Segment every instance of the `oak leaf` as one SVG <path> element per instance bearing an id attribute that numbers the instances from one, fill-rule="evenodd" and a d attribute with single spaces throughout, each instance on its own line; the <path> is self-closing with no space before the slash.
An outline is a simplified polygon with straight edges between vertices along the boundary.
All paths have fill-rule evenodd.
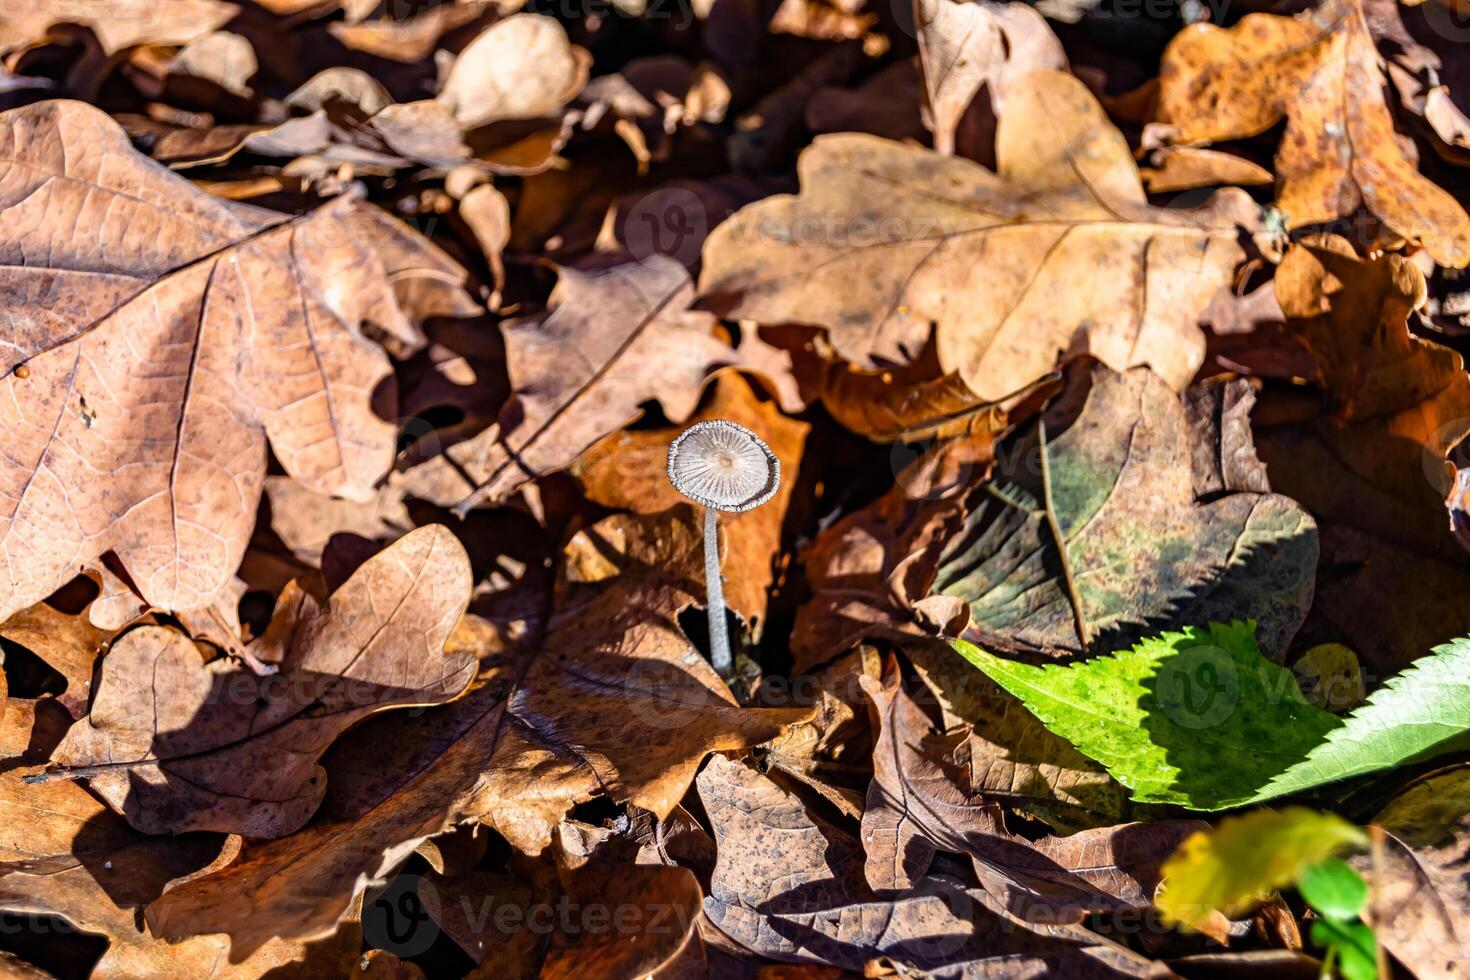
<path id="1" fill-rule="evenodd" d="M 1287 120 L 1275 168 L 1280 183 L 1277 203 L 1292 228 L 1327 223 L 1349 215 L 1362 203 L 1400 236 L 1421 243 L 1442 265 L 1463 266 L 1470 261 L 1470 217 L 1453 197 L 1424 177 L 1402 148 L 1386 99 L 1383 67 L 1361 0 L 1335 0 L 1294 17 L 1250 13 L 1229 30 L 1202 23 L 1185 28 L 1169 45 L 1160 68 L 1158 120 L 1173 127 L 1176 142 L 1194 144 L 1255 136 Z"/>
<path id="2" fill-rule="evenodd" d="M 678 804 L 706 753 L 765 743 L 810 713 L 803 709 L 742 709 L 676 624 L 678 613 L 693 604 L 702 557 L 699 524 L 687 507 L 650 518 L 614 516 L 583 532 L 567 546 L 569 584 L 545 635 L 533 616 L 514 643 L 503 630 L 470 616 L 446 649 L 481 655 L 480 670 L 465 697 L 413 719 L 389 716 L 372 720 L 335 744 L 323 762 L 329 774 L 327 798 L 318 820 L 288 837 L 252 846 L 239 862 L 171 889 L 148 909 L 156 933 L 172 938 L 215 932 L 230 933 L 237 958 L 276 936 L 302 939 L 329 933 L 366 881 L 383 877 L 424 839 L 473 818 L 491 825 L 520 850 L 538 853 L 552 842 L 555 828 L 573 806 L 603 795 L 666 815 Z M 519 600 L 539 608 L 538 595 Z"/>
<path id="3" fill-rule="evenodd" d="M 205 607 L 226 587 L 248 540 L 266 464 L 266 437 L 287 473 L 317 491 L 365 500 L 392 460 L 395 430 L 369 407 L 373 391 L 389 373 L 388 357 L 363 331 L 367 323 L 408 347 L 422 342 L 403 303 L 435 311 L 462 298 L 463 271 L 423 239 L 350 194 L 298 219 L 216 199 L 134 152 L 122 131 L 99 111 L 75 102 L 44 102 L 0 115 L 0 187 L 8 226 L 0 294 L 10 311 L 2 327 L 0 428 L 10 448 L 0 469 L 1 618 L 46 596 L 92 559 L 113 550 L 148 604 L 171 611 Z"/>
<path id="4" fill-rule="evenodd" d="M 1039 12 L 1021 3 L 999 3 L 988 0 L 918 0 L 915 27 L 928 102 L 926 122 L 934 134 L 935 150 L 946 155 L 955 153 L 956 130 L 975 96 L 986 87 L 996 116 L 1000 116 L 1009 87 L 1024 83 L 1025 75 L 1036 69 L 1066 69 L 1066 57 L 1059 42 Z"/>
<path id="5" fill-rule="evenodd" d="M 997 131 L 998 172 L 902 144 L 856 135 L 819 137 L 799 158 L 802 192 L 752 204 L 715 229 L 705 246 L 700 286 L 702 303 L 724 315 L 771 323 L 804 323 L 826 328 L 839 356 L 868 370 L 916 360 L 934 328 L 942 372 L 958 372 L 977 397 L 1002 402 L 1053 372 L 1059 360 L 1088 354 L 1119 370 L 1148 363 L 1176 389 L 1186 386 L 1203 359 L 1204 341 L 1195 320 L 1243 254 L 1236 240 L 1239 225 L 1253 226 L 1257 209 L 1239 189 L 1222 190 L 1201 208 L 1187 211 L 1149 207 L 1127 144 L 1080 81 L 1058 72 L 1036 71 L 1011 93 Z"/>
<path id="6" fill-rule="evenodd" d="M 415 530 L 363 565 L 322 607 L 301 589 L 287 587 L 268 631 L 249 648 L 255 658 L 277 672 L 263 675 L 227 658 L 206 662 L 185 635 L 162 627 L 142 627 L 123 636 L 106 657 L 89 716 L 69 732 L 53 756 L 55 775 L 81 776 L 135 827 L 147 833 L 217 830 L 268 838 L 285 835 L 303 825 L 323 800 L 326 776 L 317 759 L 340 733 L 370 713 L 394 707 L 439 703 L 456 697 L 472 679 L 476 660 L 466 653 L 444 655 L 444 642 L 470 599 L 470 568 L 462 547 L 445 528 L 435 525 Z"/>
<path id="7" fill-rule="evenodd" d="M 535 14 L 517 14 L 491 24 L 462 51 L 452 64 L 437 99 L 465 130 L 500 120 L 529 119 L 553 114 L 569 101 L 585 86 L 592 58 L 587 51 L 570 43 L 565 30 L 556 19 Z"/>
<path id="8" fill-rule="evenodd" d="M 303 977 L 341 972 L 360 947 L 362 934 L 354 922 L 345 924 L 335 936 L 309 946 L 287 940 L 271 939 L 253 955 L 232 964 L 224 936 L 199 936 L 180 943 L 165 942 L 138 925 L 139 912 L 173 880 L 206 870 L 222 849 L 217 835 L 189 834 L 177 837 L 150 837 L 135 831 L 77 784 L 68 781 L 29 786 L 12 777 L 0 783 L 0 909 L 60 917 L 77 929 L 106 936 L 110 945 L 90 975 L 99 980 L 123 980 L 144 976 L 186 980 L 202 976 L 239 980 L 261 976 Z"/>
<path id="9" fill-rule="evenodd" d="M 500 502 L 527 482 L 565 468 L 597 440 L 628 425 L 642 414 L 642 402 L 657 398 L 671 422 L 684 422 L 694 412 L 707 374 L 737 361 L 736 352 L 714 334 L 714 317 L 687 309 L 694 290 L 685 268 L 671 258 L 655 254 L 642 262 L 623 264 L 594 272 L 562 267 L 548 316 L 502 324 L 513 395 L 500 412 L 498 426 L 447 450 L 446 457 L 479 486 L 456 509 L 462 513 L 482 502 Z"/>

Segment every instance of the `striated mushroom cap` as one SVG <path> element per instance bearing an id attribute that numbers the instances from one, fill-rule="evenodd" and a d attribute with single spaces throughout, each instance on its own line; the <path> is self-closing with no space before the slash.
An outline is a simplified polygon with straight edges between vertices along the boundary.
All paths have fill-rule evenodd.
<path id="1" fill-rule="evenodd" d="M 671 443 L 668 454 L 668 476 L 674 488 L 696 502 L 718 511 L 741 512 L 760 506 L 772 497 L 780 485 L 780 462 L 763 441 L 744 426 L 726 420 L 711 420 L 697 423 L 685 430 Z"/>

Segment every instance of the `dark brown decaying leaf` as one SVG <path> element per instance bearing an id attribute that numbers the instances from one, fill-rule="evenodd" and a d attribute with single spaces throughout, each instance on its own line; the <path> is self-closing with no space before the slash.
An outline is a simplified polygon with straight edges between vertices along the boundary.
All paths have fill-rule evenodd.
<path id="1" fill-rule="evenodd" d="M 264 475 L 267 438 L 286 471 L 311 489 L 365 500 L 392 459 L 394 427 L 372 413 L 372 390 L 390 372 L 387 357 L 362 331 L 365 321 L 409 347 L 419 342 L 418 330 L 399 303 L 394 282 L 429 278 L 437 290 L 457 290 L 464 273 L 426 241 L 350 194 L 297 220 L 213 198 L 133 152 L 121 130 L 97 110 L 76 102 L 45 102 L 0 115 L 0 207 L 9 226 L 0 289 L 5 305 L 26 311 L 6 320 L 0 427 L 10 448 L 0 469 L 0 567 L 8 584 L 0 596 L 0 619 L 44 597 L 76 573 L 77 566 L 113 550 L 149 604 L 173 611 L 207 607 L 227 585 L 245 547 Z M 44 219 L 62 213 L 74 216 L 64 224 Z"/>
<path id="2" fill-rule="evenodd" d="M 123 636 L 105 660 L 89 717 L 72 729 L 54 754 L 55 776 L 81 776 L 136 828 L 148 833 L 215 830 L 265 838 L 280 837 L 301 827 L 322 802 L 326 773 L 316 762 L 334 738 L 364 716 L 388 708 L 444 702 L 458 695 L 472 679 L 476 661 L 466 653 L 444 655 L 444 643 L 470 598 L 471 576 L 465 551 L 445 528 L 434 525 L 414 531 L 362 566 L 322 607 L 303 591 L 287 587 L 269 630 L 249 648 L 252 655 L 274 672 L 263 675 L 227 658 L 207 662 L 185 635 L 162 627 L 142 627 Z"/>
<path id="3" fill-rule="evenodd" d="M 1311 604 L 1317 556 L 1317 530 L 1309 515 L 1286 496 L 1261 492 L 1265 478 L 1249 460 L 1249 433 L 1217 409 L 1195 413 L 1206 429 L 1192 434 L 1185 402 L 1147 369 L 1117 375 L 1099 368 L 1080 414 L 1065 431 L 1039 429 L 1012 443 L 998 478 L 976 493 L 962 530 L 947 540 L 938 558 L 932 591 L 963 599 L 970 607 L 969 637 L 991 649 L 1025 650 L 1054 657 L 1083 653 L 1097 643 L 1118 646 L 1146 631 L 1247 617 L 1258 620 L 1261 650 L 1279 659 Z M 1061 423 L 1053 409 L 1042 422 Z M 1203 473 L 1195 474 L 1197 448 Z"/>
<path id="4" fill-rule="evenodd" d="M 868 370 L 917 359 L 934 327 L 941 370 L 958 373 L 976 396 L 1002 402 L 1052 373 L 1059 361 L 1087 353 L 1120 371 L 1148 363 L 1175 388 L 1185 387 L 1203 359 L 1204 344 L 1194 320 L 1239 261 L 1238 228 L 1255 224 L 1255 207 L 1236 188 L 1220 192 L 1195 211 L 1149 207 L 1126 143 L 1081 83 L 1059 72 L 1037 71 L 1009 94 L 997 136 L 998 172 L 896 143 L 857 135 L 819 137 L 800 159 L 801 194 L 773 197 L 747 207 L 716 229 L 706 242 L 700 288 L 703 303 L 725 315 L 772 323 L 803 323 L 825 327 L 839 356 Z"/>

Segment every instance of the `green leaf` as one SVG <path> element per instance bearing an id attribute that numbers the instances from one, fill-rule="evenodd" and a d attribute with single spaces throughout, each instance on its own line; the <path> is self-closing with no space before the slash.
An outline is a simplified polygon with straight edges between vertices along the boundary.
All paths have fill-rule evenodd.
<path id="1" fill-rule="evenodd" d="M 1107 768 L 1141 802 L 1176 804 L 1197 810 L 1216 810 L 1267 800 L 1395 766 L 1470 743 L 1470 639 L 1454 640 L 1400 673 L 1344 719 L 1308 704 L 1290 673 L 1259 655 L 1251 624 L 1235 623 L 1154 636 L 1125 651 L 1065 666 L 1038 667 L 997 657 L 963 641 L 954 641 L 955 650 L 1021 700 L 1048 727 Z"/>
<path id="2" fill-rule="evenodd" d="M 1307 868 L 1300 875 L 1297 886 L 1304 900 L 1322 916 L 1342 922 L 1349 922 L 1359 917 L 1367 902 L 1368 888 L 1360 875 L 1344 861 L 1334 857 Z"/>
<path id="3" fill-rule="evenodd" d="M 1367 835 L 1359 828 L 1338 817 L 1298 807 L 1281 810 L 1262 809 L 1242 816 L 1227 818 L 1212 830 L 1202 831 L 1185 840 L 1162 867 L 1163 885 L 1154 903 L 1168 922 L 1193 927 L 1214 911 L 1236 918 L 1275 890 L 1295 882 L 1303 871 L 1343 850 L 1367 845 Z"/>
<path id="4" fill-rule="evenodd" d="M 1377 980 L 1377 945 L 1376 938 L 1371 928 L 1360 922 L 1343 923 L 1328 919 L 1322 919 L 1312 922 L 1311 937 L 1313 944 L 1336 952 L 1340 971 L 1345 980 Z"/>

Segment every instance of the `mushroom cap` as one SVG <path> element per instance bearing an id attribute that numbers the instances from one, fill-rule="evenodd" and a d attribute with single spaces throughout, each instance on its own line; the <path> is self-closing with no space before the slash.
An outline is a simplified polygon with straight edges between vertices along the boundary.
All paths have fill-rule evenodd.
<path id="1" fill-rule="evenodd" d="M 685 430 L 671 443 L 668 454 L 668 476 L 675 489 L 696 502 L 718 511 L 741 512 L 760 506 L 772 497 L 780 486 L 780 461 L 754 432 L 736 423 L 724 420 L 710 420 L 697 423 Z"/>

